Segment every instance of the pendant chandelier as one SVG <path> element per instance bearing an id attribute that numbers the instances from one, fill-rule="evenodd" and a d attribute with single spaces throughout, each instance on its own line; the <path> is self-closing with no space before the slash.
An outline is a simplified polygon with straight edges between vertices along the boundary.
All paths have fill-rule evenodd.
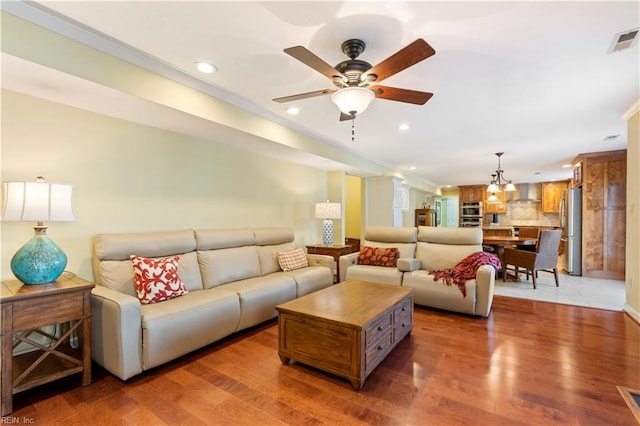
<path id="1" fill-rule="evenodd" d="M 491 174 L 492 178 L 491 182 L 487 188 L 487 192 L 492 193 L 487 199 L 487 203 L 496 203 L 500 202 L 498 198 L 495 194 L 503 190 L 509 192 L 516 191 L 515 185 L 509 180 L 504 177 L 504 171 L 501 167 L 501 156 L 505 153 L 501 152 L 495 153 L 498 158 L 498 167 L 495 171 L 495 173 Z"/>

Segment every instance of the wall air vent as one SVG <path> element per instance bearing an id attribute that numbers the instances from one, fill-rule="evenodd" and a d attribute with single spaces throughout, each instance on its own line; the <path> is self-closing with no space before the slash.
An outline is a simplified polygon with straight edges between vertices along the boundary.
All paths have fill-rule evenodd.
<path id="1" fill-rule="evenodd" d="M 607 53 L 611 53 L 621 51 L 632 47 L 636 44 L 638 37 L 638 33 L 640 28 L 633 29 L 621 32 L 614 35 L 612 42 L 607 52 Z"/>

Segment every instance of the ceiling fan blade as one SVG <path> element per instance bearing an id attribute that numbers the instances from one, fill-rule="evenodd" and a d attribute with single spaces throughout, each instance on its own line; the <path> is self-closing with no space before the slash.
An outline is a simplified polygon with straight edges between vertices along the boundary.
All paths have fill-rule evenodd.
<path id="1" fill-rule="evenodd" d="M 280 103 L 284 103 L 308 98 L 320 96 L 333 93 L 337 91 L 337 89 L 325 89 L 321 90 L 288 96 L 273 99 L 273 101 Z"/>
<path id="2" fill-rule="evenodd" d="M 435 50 L 423 39 L 417 39 L 412 43 L 376 65 L 366 72 L 367 75 L 376 74 L 377 78 L 374 82 L 379 82 L 435 54 Z"/>
<path id="3" fill-rule="evenodd" d="M 340 112 L 340 116 L 339 121 L 344 121 L 351 120 L 355 118 L 354 116 L 350 114 L 346 114 L 342 112 Z"/>
<path id="4" fill-rule="evenodd" d="M 335 69 L 309 50 L 302 46 L 296 46 L 284 49 L 284 52 L 332 80 L 337 79 L 346 80 L 346 77 L 340 72 Z"/>
<path id="5" fill-rule="evenodd" d="M 377 98 L 421 105 L 425 104 L 433 95 L 432 93 L 411 90 L 377 85 L 369 87 L 374 93 Z"/>

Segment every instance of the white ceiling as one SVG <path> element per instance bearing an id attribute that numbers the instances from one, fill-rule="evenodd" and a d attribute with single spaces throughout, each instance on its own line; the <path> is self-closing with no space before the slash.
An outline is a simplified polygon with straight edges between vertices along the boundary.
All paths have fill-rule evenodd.
<path id="1" fill-rule="evenodd" d="M 640 27 L 640 2 L 618 2 L 305 2 L 114 2 L 69 2 L 37 2 L 43 6 L 136 51 L 176 70 L 207 84 L 212 94 L 383 165 L 402 170 L 440 186 L 488 182 L 497 162 L 494 152 L 503 151 L 502 164 L 506 176 L 516 183 L 568 178 L 571 170 L 561 167 L 580 153 L 626 148 L 626 123 L 621 116 L 640 96 L 640 67 L 638 43 L 623 52 L 607 53 L 616 33 Z M 333 87 L 331 81 L 282 52 L 284 48 L 302 44 L 332 66 L 348 58 L 339 50 L 342 41 L 358 37 L 368 44 L 360 58 L 374 65 L 418 38 L 424 38 L 438 53 L 385 81 L 385 85 L 435 93 L 424 107 L 378 99 L 355 121 L 355 141 L 351 140 L 351 121 L 338 122 L 339 111 L 327 95 L 287 104 L 274 103 L 273 98 Z M 29 92 L 29 83 L 21 82 L 20 62 L 3 59 L 3 87 Z M 340 168 L 339 164 L 316 156 L 298 160 L 325 169 Z M 195 61 L 208 61 L 218 66 L 219 72 L 207 76 L 194 70 Z M 126 108 L 118 108 L 123 118 L 141 121 L 140 104 L 126 117 Z M 298 116 L 287 115 L 286 108 L 294 105 L 302 109 Z M 410 132 L 398 132 L 398 124 L 410 124 Z M 125 101 L 104 95 L 105 102 Z M 619 134 L 615 140 L 604 139 Z"/>

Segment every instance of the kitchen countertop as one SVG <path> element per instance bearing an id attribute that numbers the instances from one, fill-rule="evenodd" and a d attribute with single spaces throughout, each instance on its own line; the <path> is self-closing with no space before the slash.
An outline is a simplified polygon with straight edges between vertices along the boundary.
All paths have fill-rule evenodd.
<path id="1" fill-rule="evenodd" d="M 513 230 L 514 226 L 502 225 L 493 226 L 489 225 L 490 226 L 484 226 L 481 228 L 485 229 L 490 230 L 488 229 L 499 230 Z"/>
<path id="2" fill-rule="evenodd" d="M 515 228 L 548 228 L 550 229 L 555 228 L 559 228 L 559 225 L 555 225 L 551 224 L 549 225 L 514 225 Z"/>
<path id="3" fill-rule="evenodd" d="M 515 223 L 511 223 L 511 226 L 519 228 L 522 227 L 558 227 L 560 223 L 556 220 L 549 220 L 547 221 L 519 221 Z"/>

